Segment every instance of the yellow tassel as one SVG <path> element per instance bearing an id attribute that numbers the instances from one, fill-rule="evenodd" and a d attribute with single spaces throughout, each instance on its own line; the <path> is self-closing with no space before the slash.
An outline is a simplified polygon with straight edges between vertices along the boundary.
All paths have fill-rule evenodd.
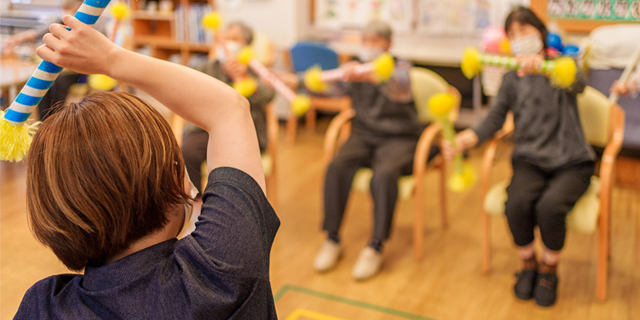
<path id="1" fill-rule="evenodd" d="M 321 80 L 322 69 L 318 66 L 314 66 L 306 71 L 304 77 L 304 83 L 307 88 L 313 92 L 326 92 L 329 88 L 328 84 Z"/>
<path id="2" fill-rule="evenodd" d="M 433 115 L 440 117 L 444 117 L 448 115 L 451 110 L 455 107 L 457 103 L 457 99 L 453 95 L 449 93 L 439 93 L 434 95 L 429 99 L 428 104 L 429 108 Z"/>
<path id="3" fill-rule="evenodd" d="M 204 28 L 207 29 L 213 30 L 217 30 L 222 23 L 221 15 L 217 12 L 210 12 L 203 17 L 201 23 Z"/>
<path id="4" fill-rule="evenodd" d="M 101 74 L 93 74 L 89 76 L 87 81 L 90 87 L 96 90 L 103 91 L 108 91 L 114 89 L 118 85 L 118 81 L 105 75 Z"/>
<path id="5" fill-rule="evenodd" d="M 570 57 L 562 57 L 554 60 L 555 65 L 552 72 L 550 76 L 551 82 L 555 85 L 560 88 L 565 89 L 569 88 L 574 82 L 576 77 L 577 71 L 577 67 L 574 60 Z"/>
<path id="6" fill-rule="evenodd" d="M 476 49 L 472 48 L 466 48 L 463 53 L 463 56 L 461 64 L 461 69 L 464 75 L 469 79 L 471 79 L 480 72 L 481 68 L 480 61 L 480 53 Z"/>
<path id="7" fill-rule="evenodd" d="M 253 95 L 257 89 L 258 85 L 256 81 L 252 78 L 246 78 L 237 82 L 233 83 L 233 88 L 243 96 L 247 98 Z"/>
<path id="8" fill-rule="evenodd" d="M 121 20 L 129 18 L 131 10 L 130 9 L 125 3 L 121 2 L 116 2 L 111 6 L 110 11 L 111 15 L 116 19 Z"/>
<path id="9" fill-rule="evenodd" d="M 374 72 L 380 81 L 385 81 L 389 79 L 393 74 L 395 67 L 395 62 L 392 56 L 388 53 L 384 53 L 373 61 Z"/>
<path id="10" fill-rule="evenodd" d="M 18 162 L 22 161 L 27 154 L 34 135 L 40 122 L 30 123 L 25 123 L 16 125 L 4 119 L 4 112 L 0 110 L 0 160 Z"/>
<path id="11" fill-rule="evenodd" d="M 311 102 L 309 97 L 305 95 L 298 95 L 291 104 L 291 109 L 293 113 L 297 116 L 301 116 L 307 112 L 310 106 Z"/>
<path id="12" fill-rule="evenodd" d="M 245 47 L 241 49 L 236 58 L 238 62 L 239 62 L 245 65 L 248 65 L 250 61 L 254 58 L 254 54 L 252 49 L 248 46 L 245 46 Z"/>

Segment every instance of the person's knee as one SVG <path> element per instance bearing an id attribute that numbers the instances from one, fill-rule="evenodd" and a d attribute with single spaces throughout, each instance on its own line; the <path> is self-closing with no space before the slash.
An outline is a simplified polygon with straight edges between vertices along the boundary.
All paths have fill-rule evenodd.
<path id="1" fill-rule="evenodd" d="M 377 182 L 384 183 L 396 183 L 399 178 L 400 178 L 401 174 L 399 170 L 392 168 L 375 168 L 373 171 L 372 184 L 379 183 Z"/>

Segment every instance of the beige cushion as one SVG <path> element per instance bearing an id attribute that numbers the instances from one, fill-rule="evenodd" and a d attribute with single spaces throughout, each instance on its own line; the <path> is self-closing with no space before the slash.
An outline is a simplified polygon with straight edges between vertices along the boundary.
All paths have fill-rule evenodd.
<path id="1" fill-rule="evenodd" d="M 419 120 L 424 123 L 432 122 L 433 117 L 430 113 L 427 103 L 431 96 L 438 93 L 448 92 L 449 88 L 449 84 L 440 76 L 434 72 L 425 68 L 413 67 L 410 71 L 410 80 L 412 92 L 418 115 Z"/>
<path id="2" fill-rule="evenodd" d="M 367 193 L 370 191 L 370 183 L 373 176 L 373 171 L 369 168 L 360 168 L 356 173 L 352 182 L 352 190 L 360 192 Z M 415 178 L 412 174 L 407 176 L 402 176 L 398 181 L 398 195 L 399 199 L 404 200 L 410 198 L 413 193 L 416 183 Z"/>
<path id="3" fill-rule="evenodd" d="M 593 233 L 597 228 L 597 222 L 600 206 L 599 191 L 600 193 L 600 182 L 598 176 L 592 176 L 590 186 L 583 196 L 581 197 L 567 216 L 567 228 L 585 233 Z M 484 208 L 488 215 L 503 215 L 505 211 L 505 203 L 507 199 L 507 194 L 506 189 L 511 181 L 505 180 L 493 185 L 486 196 L 484 203 Z"/>
<path id="4" fill-rule="evenodd" d="M 588 86 L 582 94 L 578 95 L 578 103 L 579 115 L 585 137 L 590 144 L 600 147 L 605 147 L 609 139 L 609 127 L 610 103 L 607 97 L 596 89 Z"/>

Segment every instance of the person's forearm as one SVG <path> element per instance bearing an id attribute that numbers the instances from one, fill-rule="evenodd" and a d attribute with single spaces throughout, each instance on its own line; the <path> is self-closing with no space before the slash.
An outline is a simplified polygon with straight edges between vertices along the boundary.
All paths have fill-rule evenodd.
<path id="1" fill-rule="evenodd" d="M 115 79 L 131 85 L 149 94 L 170 109 L 188 121 L 208 131 L 219 121 L 224 121 L 228 119 L 226 115 L 236 109 L 248 108 L 248 101 L 226 84 L 214 78 L 202 73 L 180 65 L 157 59 L 152 58 L 121 49 L 116 49 L 109 55 L 109 62 L 111 66 L 109 75 Z"/>

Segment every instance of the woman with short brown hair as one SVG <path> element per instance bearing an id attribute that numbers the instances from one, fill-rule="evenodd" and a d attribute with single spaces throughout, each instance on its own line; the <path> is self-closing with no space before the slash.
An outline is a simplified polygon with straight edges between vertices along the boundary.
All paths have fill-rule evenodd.
<path id="1" fill-rule="evenodd" d="M 28 158 L 28 214 L 30 224 L 37 239 L 50 248 L 69 269 L 85 273 L 52 276 L 37 283 L 26 292 L 15 319 L 126 319 L 276 319 L 276 314 L 269 279 L 269 253 L 280 222 L 263 194 L 265 186 L 257 140 L 247 101 L 227 85 L 194 70 L 124 50 L 114 45 L 99 33 L 71 16 L 65 16 L 64 21 L 71 31 L 58 24 L 52 25 L 37 53 L 46 60 L 80 73 L 108 75 L 148 93 L 179 115 L 207 131 L 209 135 L 208 159 L 209 181 L 203 196 L 203 207 L 194 232 L 179 240 L 175 239 L 185 224 L 185 208 L 191 201 L 181 153 L 170 127 L 158 112 L 141 99 L 127 93 L 98 93 L 64 107 L 42 124 L 34 138 Z"/>

